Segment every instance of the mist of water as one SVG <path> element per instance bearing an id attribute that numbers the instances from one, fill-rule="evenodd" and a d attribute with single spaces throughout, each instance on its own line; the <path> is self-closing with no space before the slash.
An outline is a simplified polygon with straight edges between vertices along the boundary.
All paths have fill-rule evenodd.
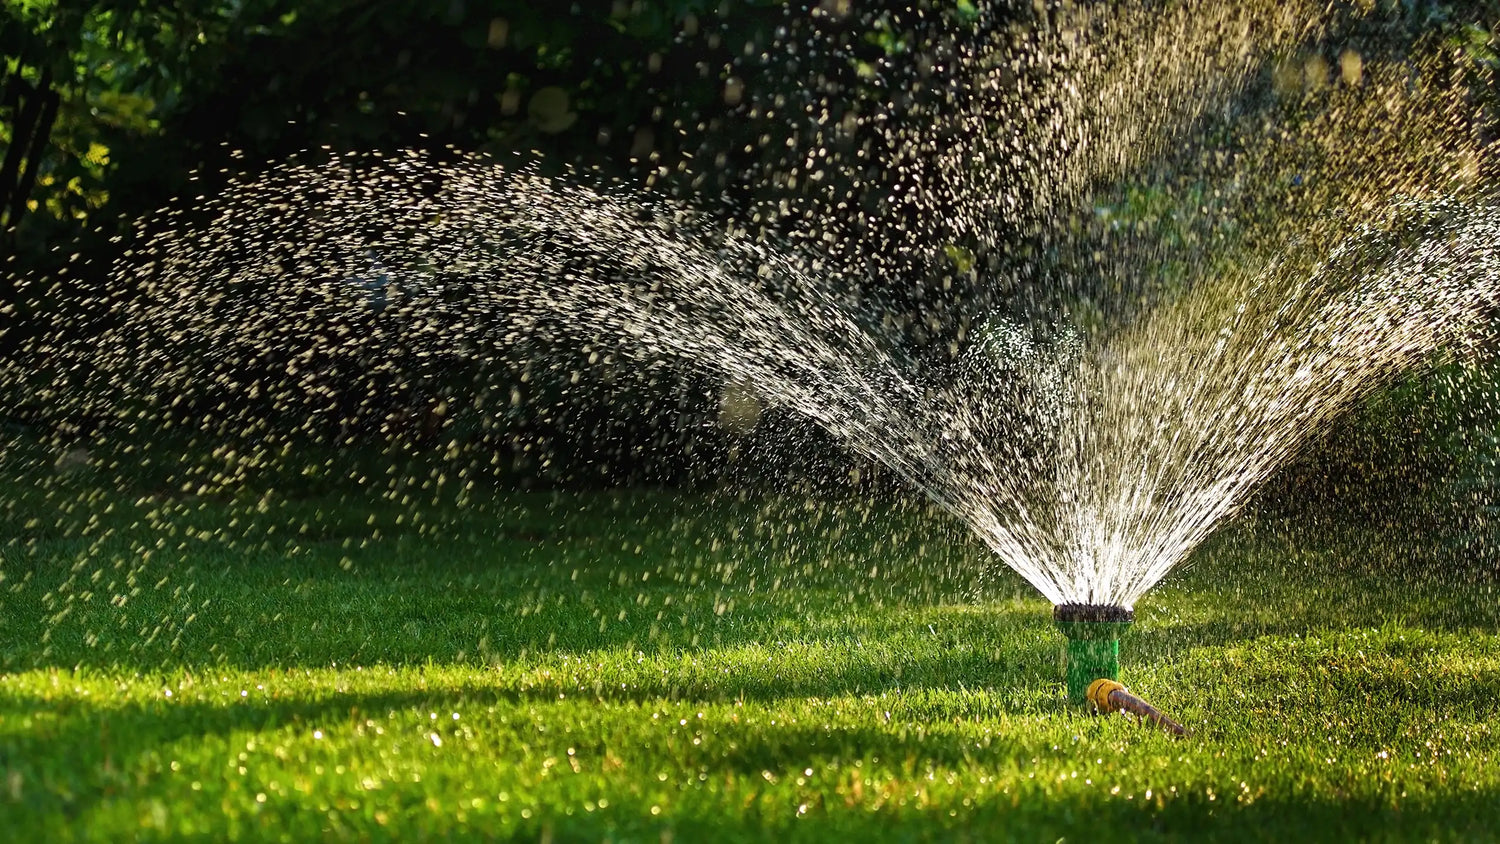
<path id="1" fill-rule="evenodd" d="M 806 153 L 775 173 L 785 192 L 734 222 L 686 203 L 582 178 L 543 177 L 524 163 L 461 155 L 439 165 L 412 154 L 280 167 L 197 202 L 177 225 L 134 248 L 120 270 L 144 295 L 111 307 L 115 319 L 92 352 L 98 363 L 91 394 L 130 389 L 235 408 L 319 393 L 330 376 L 320 345 L 380 343 L 358 326 L 376 324 L 409 347 L 525 372 L 555 346 L 581 348 L 613 367 L 681 359 L 737 390 L 737 402 L 801 413 L 962 520 L 996 555 L 1052 601 L 1132 606 L 1316 433 L 1402 370 L 1483 341 L 1500 294 L 1500 201 L 1482 187 L 1484 150 L 1450 117 L 1459 94 L 1402 61 L 1364 60 L 1340 79 L 1297 58 L 1313 15 L 1294 4 L 1239 4 L 1222 11 L 1135 8 L 1051 15 L 1029 30 L 1001 28 L 976 43 L 934 50 L 929 96 L 862 114 L 815 95 L 788 109 L 813 129 L 793 135 Z M 1118 218 L 1120 184 L 1134 180 L 1166 195 L 1179 229 Z M 909 283 L 938 292 L 893 308 L 878 291 Z M 1261 103 L 1288 63 L 1303 69 L 1295 93 Z M 879 191 L 850 175 L 873 166 Z M 869 161 L 872 137 L 888 159 Z"/>

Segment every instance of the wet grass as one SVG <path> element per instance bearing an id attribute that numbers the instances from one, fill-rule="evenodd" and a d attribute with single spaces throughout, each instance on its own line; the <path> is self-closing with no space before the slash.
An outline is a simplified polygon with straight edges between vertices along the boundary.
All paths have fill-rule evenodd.
<path id="1" fill-rule="evenodd" d="M 1500 828 L 1500 743 L 1492 711 L 1500 692 L 1500 611 L 1492 572 L 1439 573 L 1428 537 L 1234 529 L 1145 601 L 1125 650 L 1125 682 L 1195 731 L 1179 742 L 1123 717 L 1085 717 L 1062 700 L 1060 652 L 1046 603 L 1009 575 L 976 577 L 987 557 L 941 519 L 897 508 L 662 494 L 512 495 L 428 508 L 354 495 L 201 497 L 102 492 L 81 480 L 7 494 L 0 551 L 0 825 L 9 840 L 243 839 L 732 841 L 737 840 L 1074 840 L 1106 833 L 1113 840 L 1490 840 Z"/>

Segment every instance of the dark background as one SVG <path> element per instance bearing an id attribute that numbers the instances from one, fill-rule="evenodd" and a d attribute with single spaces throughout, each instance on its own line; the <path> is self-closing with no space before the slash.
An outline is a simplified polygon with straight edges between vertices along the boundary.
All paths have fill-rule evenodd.
<path id="1" fill-rule="evenodd" d="M 134 293 L 109 271 L 133 239 L 152 230 L 156 209 L 296 157 L 306 161 L 353 151 L 419 150 L 436 162 L 467 153 L 522 154 L 546 173 L 573 171 L 691 201 L 726 220 L 753 221 L 755 208 L 776 199 L 792 124 L 767 113 L 779 97 L 807 96 L 810 79 L 834 102 L 884 101 L 916 74 L 924 53 L 950 48 L 984 29 L 1043 15 L 1033 3 L 905 2 L 787 4 L 773 0 L 624 0 L 545 3 L 511 0 L 56 0 L 8 0 L 0 9 L 0 256 L 0 354 L 30 375 L 5 384 L 5 425 L 56 440 L 59 449 L 94 441 L 110 423 L 61 400 L 69 367 L 45 371 L 22 351 L 60 332 L 87 333 L 91 321 L 72 313 L 82 301 L 127 301 Z M 344 401 L 338 425 L 314 424 L 315 402 L 264 410 L 311 441 L 358 447 L 434 449 L 484 464 L 488 475 L 517 486 L 710 485 L 733 480 L 847 489 L 880 486 L 879 472 L 862 471 L 811 425 L 770 412 L 746 435 L 716 428 L 722 386 L 706 374 L 664 366 L 627 378 L 538 388 L 523 414 L 505 413 L 509 375 L 454 362 L 390 384 L 366 373 L 350 376 L 348 392 L 384 391 L 381 402 Z M 1260 505 L 1274 511 L 1314 506 L 1377 517 L 1387 502 L 1458 489 L 1490 502 L 1495 432 L 1493 379 L 1483 365 L 1416 373 L 1355 412 L 1270 485 Z M 1305 46 L 1304 53 L 1335 56 L 1354 40 L 1367 52 L 1397 54 L 1418 44 L 1442 44 L 1469 73 L 1477 132 L 1492 140 L 1500 106 L 1495 9 L 1482 0 L 1347 4 L 1348 22 Z M 916 265 L 875 292 L 899 310 L 932 308 L 912 279 L 936 270 Z M 204 419 L 192 448 L 231 438 L 244 413 L 229 422 Z M 866 196 L 897 191 L 900 177 L 875 170 L 859 190 Z M 820 45 L 789 58 L 779 47 L 789 43 Z M 1251 90 L 1271 88 L 1270 68 Z"/>

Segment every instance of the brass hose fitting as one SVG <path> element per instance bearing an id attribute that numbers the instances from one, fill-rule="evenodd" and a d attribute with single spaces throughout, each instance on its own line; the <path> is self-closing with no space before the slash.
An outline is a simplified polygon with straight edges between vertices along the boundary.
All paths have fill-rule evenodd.
<path id="1" fill-rule="evenodd" d="M 1151 721 L 1173 735 L 1181 737 L 1187 735 L 1187 730 L 1182 726 L 1137 696 L 1131 693 L 1120 683 L 1110 679 L 1102 678 L 1094 681 L 1088 688 L 1087 699 L 1098 712 L 1107 714 L 1122 711 L 1136 715 L 1138 721 L 1143 718 Z"/>

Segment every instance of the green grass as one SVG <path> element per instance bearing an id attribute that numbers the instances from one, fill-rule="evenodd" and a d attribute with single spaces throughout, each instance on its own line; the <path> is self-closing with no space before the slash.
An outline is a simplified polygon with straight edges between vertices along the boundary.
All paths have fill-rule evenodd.
<path id="1" fill-rule="evenodd" d="M 989 558 L 948 522 L 904 508 L 652 494 L 475 496 L 468 506 L 413 508 L 377 495 L 175 497 L 102 492 L 79 480 L 9 488 L 0 513 L 0 828 L 9 840 L 247 839 L 732 841 L 1145 839 L 1494 840 L 1500 833 L 1500 639 L 1494 575 L 1437 575 L 1429 539 L 1306 530 L 1296 538 L 1244 526 L 1227 532 L 1139 606 L 1137 630 L 1124 642 L 1124 681 L 1194 730 L 1180 742 L 1124 717 L 1085 717 L 1062 699 L 1059 639 L 1045 602 L 1009 574 L 982 573 Z"/>

